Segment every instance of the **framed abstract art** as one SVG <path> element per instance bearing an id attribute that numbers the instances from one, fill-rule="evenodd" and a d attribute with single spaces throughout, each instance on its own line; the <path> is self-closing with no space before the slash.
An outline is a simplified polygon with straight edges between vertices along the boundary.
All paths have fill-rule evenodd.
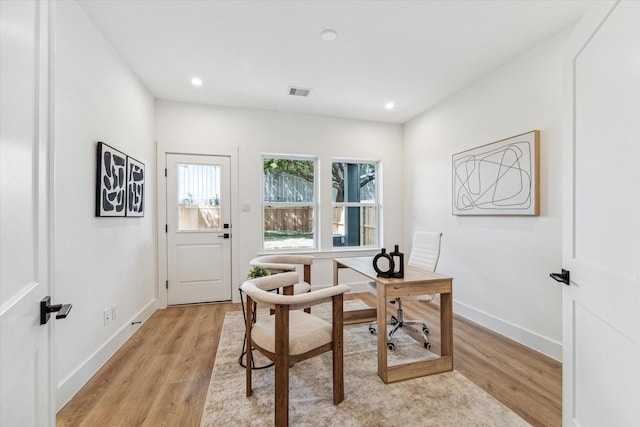
<path id="1" fill-rule="evenodd" d="M 500 215 L 535 216 L 539 215 L 539 130 L 529 132 L 454 154 L 452 158 L 453 191 L 452 200 L 452 215 Z"/>
<path id="2" fill-rule="evenodd" d="M 144 201 L 145 179 L 145 165 L 137 160 L 127 155 L 127 191 L 126 216 L 131 217 L 144 217 Z"/>
<path id="3" fill-rule="evenodd" d="M 127 155 L 102 142 L 98 142 L 97 147 L 97 172 L 96 195 L 95 215 L 99 217 L 124 217 L 126 213 L 126 161 Z"/>

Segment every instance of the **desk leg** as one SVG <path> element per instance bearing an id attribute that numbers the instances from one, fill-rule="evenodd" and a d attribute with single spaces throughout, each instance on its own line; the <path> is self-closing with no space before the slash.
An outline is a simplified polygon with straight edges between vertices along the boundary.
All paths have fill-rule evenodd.
<path id="1" fill-rule="evenodd" d="M 378 283 L 376 283 L 377 305 L 377 349 L 378 371 L 379 377 L 387 384 L 387 338 L 386 315 L 386 290 L 385 286 Z"/>
<path id="2" fill-rule="evenodd" d="M 441 356 L 453 356 L 453 323 L 452 316 L 453 318 L 452 305 L 452 293 L 442 293 L 440 296 L 440 313 L 441 335 Z"/>

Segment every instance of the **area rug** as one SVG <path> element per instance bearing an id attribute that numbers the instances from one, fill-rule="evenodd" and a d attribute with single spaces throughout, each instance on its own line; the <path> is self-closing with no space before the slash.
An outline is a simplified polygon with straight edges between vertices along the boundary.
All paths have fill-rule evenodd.
<path id="1" fill-rule="evenodd" d="M 299 363 L 290 369 L 290 396 L 289 421 L 291 426 L 473 426 L 528 426 L 529 424 L 456 371 L 439 374 L 384 385 L 377 373 L 376 337 L 369 333 L 367 324 L 344 326 L 344 364 L 345 400 L 338 405 L 332 405 L 331 352 Z M 245 396 L 245 370 L 237 363 L 244 335 L 244 324 L 241 312 L 230 312 L 226 315 L 201 421 L 201 427 L 226 426 L 273 426 L 274 406 L 274 368 L 253 371 L 253 397 Z M 436 357 L 409 336 L 401 334 L 395 340 L 396 350 L 388 352 L 390 365 L 414 359 Z M 313 307 L 313 314 L 328 318 L 330 306 L 324 305 Z M 361 301 L 345 301 L 345 310 L 359 308 Z M 256 358 L 259 365 L 267 360 Z"/>

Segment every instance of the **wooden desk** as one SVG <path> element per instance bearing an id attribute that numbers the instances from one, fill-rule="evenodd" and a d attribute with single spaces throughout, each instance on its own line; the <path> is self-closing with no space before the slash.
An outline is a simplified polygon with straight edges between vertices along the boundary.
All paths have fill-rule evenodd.
<path id="1" fill-rule="evenodd" d="M 410 266 L 406 267 L 404 277 L 400 279 L 386 278 L 378 278 L 372 264 L 373 257 L 334 258 L 333 284 L 338 285 L 338 271 L 342 268 L 349 268 L 375 281 L 377 288 L 377 308 L 351 311 L 345 312 L 344 323 L 358 323 L 377 320 L 378 325 L 386 325 L 386 308 L 387 300 L 397 297 L 439 293 L 440 299 L 441 354 L 439 358 L 420 361 L 391 366 L 387 365 L 387 340 L 386 333 L 377 333 L 378 374 L 385 383 L 389 383 L 453 370 L 452 278 Z M 421 348 L 416 345 L 417 351 Z"/>

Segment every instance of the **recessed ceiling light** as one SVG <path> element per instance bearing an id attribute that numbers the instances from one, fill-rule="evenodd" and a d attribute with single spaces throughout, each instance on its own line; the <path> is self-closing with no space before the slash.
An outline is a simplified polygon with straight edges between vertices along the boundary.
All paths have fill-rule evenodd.
<path id="1" fill-rule="evenodd" d="M 385 104 L 385 108 L 388 110 L 394 109 L 395 106 L 393 102 L 388 102 Z"/>
<path id="2" fill-rule="evenodd" d="M 196 77 L 195 77 L 191 79 L 191 83 L 195 86 L 202 86 L 203 83 L 201 79 Z"/>
<path id="3" fill-rule="evenodd" d="M 321 38 L 326 41 L 332 41 L 336 39 L 337 37 L 337 33 L 335 30 L 331 29 L 326 29 L 321 32 Z"/>

